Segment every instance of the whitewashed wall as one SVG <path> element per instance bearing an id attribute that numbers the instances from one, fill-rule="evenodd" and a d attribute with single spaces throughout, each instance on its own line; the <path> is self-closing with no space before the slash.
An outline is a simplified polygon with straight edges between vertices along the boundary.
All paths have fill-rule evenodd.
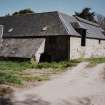
<path id="1" fill-rule="evenodd" d="M 70 40 L 70 59 L 82 58 L 97 57 L 105 57 L 105 41 L 103 40 L 102 39 L 99 45 L 99 40 L 93 39 L 86 39 L 86 46 L 82 47 L 84 46 L 81 46 L 81 38 L 71 37 Z"/>
<path id="2" fill-rule="evenodd" d="M 45 40 L 43 40 L 43 41 L 35 54 L 36 59 L 35 57 L 37 63 L 38 62 L 39 62 L 41 54 L 44 53 L 45 45 Z"/>

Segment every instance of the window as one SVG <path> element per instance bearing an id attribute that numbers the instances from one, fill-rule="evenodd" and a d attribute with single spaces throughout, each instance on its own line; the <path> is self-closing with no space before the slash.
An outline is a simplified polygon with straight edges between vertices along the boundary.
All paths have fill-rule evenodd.
<path id="1" fill-rule="evenodd" d="M 81 36 L 81 46 L 86 46 L 86 29 L 81 28 L 77 28 L 75 29 Z"/>
<path id="2" fill-rule="evenodd" d="M 49 28 L 46 26 L 42 28 L 42 31 L 45 31 Z"/>
<path id="3" fill-rule="evenodd" d="M 81 42 L 81 46 L 86 46 L 86 35 L 82 35 Z"/>
<path id="4" fill-rule="evenodd" d="M 86 31 L 87 30 L 83 29 L 81 31 L 82 38 L 81 36 L 81 46 L 86 46 Z"/>
<path id="5" fill-rule="evenodd" d="M 101 44 L 101 40 L 99 40 L 99 44 Z"/>
<path id="6" fill-rule="evenodd" d="M 74 27 L 73 28 L 79 29 L 80 27 L 80 26 L 78 22 L 73 22 L 70 24 Z"/>
<path id="7" fill-rule="evenodd" d="M 8 32 L 12 32 L 13 30 L 13 28 L 10 28 L 8 31 Z"/>
<path id="8" fill-rule="evenodd" d="M 103 31 L 102 32 L 105 36 L 105 31 Z"/>

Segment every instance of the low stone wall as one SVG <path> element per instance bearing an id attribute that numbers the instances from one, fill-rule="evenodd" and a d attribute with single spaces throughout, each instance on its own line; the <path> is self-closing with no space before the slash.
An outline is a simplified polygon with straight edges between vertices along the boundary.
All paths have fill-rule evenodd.
<path id="1" fill-rule="evenodd" d="M 99 43 L 99 40 L 95 39 L 86 39 L 86 46 L 81 46 L 81 38 L 71 37 L 70 38 L 70 59 L 84 58 L 97 57 L 105 57 L 105 41 L 103 40 L 102 39 Z"/>
<path id="2" fill-rule="evenodd" d="M 31 38 L 27 39 L 29 38 L 23 38 L 25 39 L 22 38 L 18 39 L 20 38 L 15 39 L 17 38 L 11 38 L 7 39 L 1 39 L 0 42 L 0 57 L 7 57 L 5 58 L 10 57 L 25 58 L 31 58 L 33 54 L 35 56 L 36 53 L 45 39 L 43 38 Z"/>

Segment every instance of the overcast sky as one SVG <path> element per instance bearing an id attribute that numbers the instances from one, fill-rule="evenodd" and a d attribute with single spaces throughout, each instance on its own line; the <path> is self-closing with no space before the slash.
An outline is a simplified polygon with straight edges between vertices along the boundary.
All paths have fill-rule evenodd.
<path id="1" fill-rule="evenodd" d="M 30 8 L 36 12 L 39 12 L 54 11 L 56 10 L 62 12 L 72 15 L 73 15 L 74 11 L 81 11 L 84 7 L 88 7 L 92 8 L 92 10 L 100 14 L 103 14 L 105 17 L 105 0 L 0 0 L 0 16 L 1 16 L 5 15 L 9 13 L 13 13 L 15 11 L 22 10 L 20 9 Z"/>

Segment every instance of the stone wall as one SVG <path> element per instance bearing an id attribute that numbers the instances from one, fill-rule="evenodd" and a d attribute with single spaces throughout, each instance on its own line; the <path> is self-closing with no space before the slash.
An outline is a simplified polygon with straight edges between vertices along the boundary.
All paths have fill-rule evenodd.
<path id="1" fill-rule="evenodd" d="M 99 43 L 99 40 L 95 39 L 86 39 L 86 46 L 81 46 L 81 38 L 71 37 L 70 38 L 70 59 L 82 58 L 97 57 L 105 57 L 105 41 L 103 40 L 102 39 Z"/>
<path id="2" fill-rule="evenodd" d="M 18 39 L 14 38 L 10 38 L 8 39 L 3 39 L 3 40 L 0 44 L 0 57 L 9 57 L 24 58 L 31 58 L 33 56 L 37 56 L 36 53 L 36 51 L 38 55 L 38 50 L 42 44 L 45 39 L 43 38 L 34 38 L 24 39 L 26 38 L 22 39 L 24 38 L 19 39 L 18 37 Z M 41 53 L 41 49 L 39 52 L 40 53 Z"/>

